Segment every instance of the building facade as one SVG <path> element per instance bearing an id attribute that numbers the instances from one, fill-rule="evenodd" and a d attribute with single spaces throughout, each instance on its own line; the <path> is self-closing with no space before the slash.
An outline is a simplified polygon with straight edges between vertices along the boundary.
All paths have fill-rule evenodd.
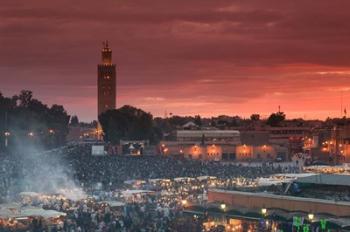
<path id="1" fill-rule="evenodd" d="M 98 116 L 104 112 L 108 110 L 116 108 L 116 65 L 112 63 L 112 50 L 109 48 L 108 41 L 103 43 L 102 54 L 102 63 L 98 65 L 98 78 L 97 82 L 98 88 Z"/>
<path id="2" fill-rule="evenodd" d="M 273 144 L 269 143 L 269 138 L 270 134 L 268 132 L 250 131 L 241 132 L 237 130 L 176 130 L 176 140 L 168 141 L 161 141 L 160 153 L 166 155 L 182 155 L 191 159 L 212 160 L 241 161 L 261 161 L 288 160 L 288 148 L 277 144 Z"/>
<path id="3" fill-rule="evenodd" d="M 160 152 L 165 155 L 179 154 L 192 159 L 211 160 L 221 160 L 225 157 L 233 157 L 235 153 L 235 146 L 240 144 L 240 135 L 239 131 L 233 130 L 177 130 L 176 133 L 176 141 L 162 141 L 161 143 Z"/>

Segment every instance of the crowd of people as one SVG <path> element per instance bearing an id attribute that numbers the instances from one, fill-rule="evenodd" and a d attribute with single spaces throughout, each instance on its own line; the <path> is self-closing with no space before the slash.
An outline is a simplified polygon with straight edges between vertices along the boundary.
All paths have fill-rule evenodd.
<path id="1" fill-rule="evenodd" d="M 4 196 L 19 183 L 17 179 L 36 180 L 44 177 L 55 176 L 64 174 L 72 180 L 85 188 L 93 189 L 97 184 L 101 184 L 104 189 L 114 189 L 120 186 L 124 181 L 132 179 L 171 178 L 182 177 L 194 177 L 207 175 L 225 179 L 237 177 L 251 178 L 252 179 L 263 176 L 267 176 L 274 173 L 289 172 L 297 172 L 297 167 L 291 167 L 285 168 L 267 165 L 263 166 L 243 166 L 233 163 L 224 163 L 212 161 L 202 161 L 160 156 L 137 157 L 117 156 L 91 156 L 91 146 L 86 145 L 68 147 L 43 154 L 39 158 L 36 154 L 33 159 L 30 158 L 31 154 L 25 154 L 25 158 L 20 154 L 14 154 L 10 156 L 1 157 L 0 168 L 0 195 Z M 18 188 L 29 187 L 34 183 L 25 183 L 21 182 Z M 16 189 L 16 191 L 22 190 L 27 191 L 31 189 Z M 42 179 L 39 184 L 43 184 Z"/>
<path id="2" fill-rule="evenodd" d="M 12 200 L 16 194 L 22 191 L 37 191 L 48 190 L 55 191 L 59 187 L 77 186 L 87 193 L 84 200 L 64 201 L 51 201 L 39 206 L 48 209 L 53 209 L 67 214 L 58 230 L 61 231 L 182 231 L 178 227 L 194 227 L 192 231 L 201 231 L 201 226 L 192 217 L 190 221 L 182 215 L 182 209 L 187 202 L 203 201 L 205 193 L 209 187 L 215 187 L 234 188 L 238 186 L 253 186 L 255 178 L 283 172 L 297 172 L 297 167 L 281 167 L 269 165 L 257 166 L 245 166 L 233 163 L 225 163 L 210 161 L 188 160 L 188 159 L 163 156 L 142 156 L 138 157 L 116 156 L 91 156 L 91 145 L 74 145 L 39 154 L 21 154 L 17 153 L 0 156 L 0 191 L 1 201 Z M 158 194 L 148 196 L 140 201 L 128 201 L 116 192 L 130 188 L 135 188 L 131 180 L 144 180 L 139 187 L 151 190 Z M 114 211 L 107 205 L 102 206 L 96 201 L 117 199 L 126 203 L 122 210 Z M 30 226 L 32 231 L 43 231 L 43 223 L 34 219 Z M 91 201 L 86 201 L 86 196 L 94 196 L 97 191 L 98 199 Z M 204 176 L 209 177 L 204 179 L 198 179 Z"/>
<path id="3" fill-rule="evenodd" d="M 63 195 L 51 194 L 38 194 L 31 192 L 24 192 L 20 194 L 21 198 L 21 205 L 22 209 L 26 207 L 38 207 L 48 210 L 54 210 L 66 213 L 66 216 L 55 222 L 57 227 L 52 227 L 50 231 L 63 231 L 67 232 L 78 231 L 158 231 L 201 231 L 202 226 L 198 218 L 188 220 L 188 216 L 184 215 L 182 210 L 190 201 L 194 202 L 207 186 L 215 182 L 215 179 L 208 178 L 204 179 L 187 178 L 165 179 L 151 179 L 147 181 L 141 181 L 129 182 L 129 188 L 147 188 L 153 190 L 145 191 L 120 190 L 112 191 L 100 191 L 98 195 L 93 196 L 78 200 L 71 200 Z M 43 219 L 35 217 L 27 227 L 20 224 L 12 225 L 3 231 L 27 231 L 28 227 L 32 231 L 44 231 L 48 228 L 47 223 Z M 189 226 L 193 229 L 188 230 Z"/>
<path id="4" fill-rule="evenodd" d="M 79 181 L 89 185 L 98 182 L 103 183 L 103 186 L 111 186 L 114 188 L 124 181 L 131 179 L 173 178 L 180 177 L 194 177 L 207 175 L 210 176 L 215 176 L 219 178 L 229 178 L 242 176 L 248 178 L 254 178 L 262 176 L 266 176 L 274 173 L 289 172 L 296 172 L 297 168 L 291 167 L 284 170 L 280 167 L 265 166 L 259 167 L 245 167 L 232 163 L 225 164 L 220 162 L 210 161 L 203 162 L 203 161 L 185 159 L 163 156 L 136 157 L 116 156 L 98 157 L 100 156 L 91 156 L 90 150 L 84 147 L 74 148 L 69 154 L 69 165 L 74 167 L 76 177 Z"/>

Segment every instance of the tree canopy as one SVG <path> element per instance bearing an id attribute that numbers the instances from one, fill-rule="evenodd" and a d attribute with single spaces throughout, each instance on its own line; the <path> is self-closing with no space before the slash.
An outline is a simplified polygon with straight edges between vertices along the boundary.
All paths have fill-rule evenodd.
<path id="1" fill-rule="evenodd" d="M 276 126 L 280 126 L 281 123 L 285 120 L 286 116 L 283 112 L 275 112 L 277 113 L 272 113 L 267 120 L 267 124 L 274 127 Z"/>
<path id="2" fill-rule="evenodd" d="M 254 121 L 259 121 L 260 119 L 260 115 L 258 114 L 252 114 L 250 117 L 251 120 Z"/>
<path id="3" fill-rule="evenodd" d="M 27 90 L 22 90 L 19 95 L 17 95 L 10 97 L 4 97 L 0 92 L 0 149 L 4 149 L 5 131 L 10 134 L 8 139 L 9 143 L 9 147 L 14 145 L 14 141 L 28 140 L 30 139 L 44 146 L 52 147 L 62 145 L 65 141 L 66 136 L 68 133 L 68 125 L 70 117 L 61 105 L 53 105 L 50 107 L 38 100 L 34 98 L 32 92 Z"/>
<path id="4" fill-rule="evenodd" d="M 99 116 L 99 121 L 102 127 L 104 134 L 104 139 L 108 142 L 117 143 L 121 140 L 148 140 L 151 142 L 155 142 L 159 140 L 161 136 L 161 131 L 154 127 L 152 114 L 144 112 L 143 110 L 130 106 L 126 105 L 118 109 L 109 110 Z"/>

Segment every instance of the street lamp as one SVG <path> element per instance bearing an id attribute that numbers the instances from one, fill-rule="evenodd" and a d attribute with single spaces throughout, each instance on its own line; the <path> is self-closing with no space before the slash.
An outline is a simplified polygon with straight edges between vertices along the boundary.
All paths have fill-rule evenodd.
<path id="1" fill-rule="evenodd" d="M 262 215 L 266 215 L 267 213 L 267 209 L 266 208 L 262 208 L 261 211 Z"/>
<path id="2" fill-rule="evenodd" d="M 12 134 L 8 131 L 5 131 L 4 136 L 5 134 L 5 147 L 9 146 L 8 145 L 8 137 Z"/>
<path id="3" fill-rule="evenodd" d="M 226 204 L 222 203 L 220 206 L 221 209 L 224 210 L 226 209 Z"/>
<path id="4" fill-rule="evenodd" d="M 310 213 L 308 214 L 308 218 L 311 222 L 314 218 L 314 214 Z"/>
<path id="5" fill-rule="evenodd" d="M 29 132 L 28 135 L 29 137 L 33 137 L 34 136 L 34 132 Z"/>
<path id="6" fill-rule="evenodd" d="M 49 129 L 49 134 L 54 134 L 56 132 L 52 129 Z"/>
<path id="7" fill-rule="evenodd" d="M 265 154 L 267 146 L 265 145 L 263 145 L 263 151 Z"/>

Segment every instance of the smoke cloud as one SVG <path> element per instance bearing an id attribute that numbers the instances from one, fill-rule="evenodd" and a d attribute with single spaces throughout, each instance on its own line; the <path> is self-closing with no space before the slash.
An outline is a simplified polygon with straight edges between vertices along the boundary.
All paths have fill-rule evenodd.
<path id="1" fill-rule="evenodd" d="M 17 180 L 11 187 L 9 190 L 10 196 L 14 196 L 23 191 L 50 194 L 60 194 L 71 200 L 77 200 L 85 198 L 86 195 L 79 183 L 74 180 L 72 167 L 70 167 L 67 161 L 63 159 L 62 149 L 56 149 L 48 151 L 43 151 L 43 149 L 38 146 L 28 142 L 22 141 L 17 141 L 15 155 L 18 162 L 16 166 Z"/>

